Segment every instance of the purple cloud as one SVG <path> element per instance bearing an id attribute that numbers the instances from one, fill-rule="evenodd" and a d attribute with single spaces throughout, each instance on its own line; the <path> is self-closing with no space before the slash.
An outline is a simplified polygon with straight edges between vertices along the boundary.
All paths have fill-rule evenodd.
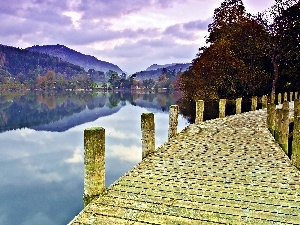
<path id="1" fill-rule="evenodd" d="M 101 29 L 102 28 L 94 30 L 95 29 L 84 31 L 86 32 L 82 32 L 82 30 L 75 30 L 71 29 L 65 30 L 59 30 L 57 33 L 57 37 L 61 37 L 64 41 L 71 45 L 83 45 L 90 44 L 95 42 L 104 41 L 109 41 L 121 39 L 127 39 L 129 40 L 139 38 L 147 37 L 153 35 L 157 35 L 159 34 L 157 29 L 136 29 L 138 30 L 129 29 L 119 30 Z"/>
<path id="2" fill-rule="evenodd" d="M 0 39 L 3 44 L 25 48 L 33 45 L 56 44 L 63 44 L 83 53 L 93 55 L 103 60 L 118 64 L 126 70 L 133 72 L 133 67 L 157 63 L 161 64 L 174 62 L 189 62 L 194 58 L 201 43 L 201 39 L 207 31 L 207 27 L 211 20 L 206 18 L 213 15 L 207 15 L 203 18 L 199 15 L 199 20 L 194 16 L 195 4 L 199 5 L 199 9 L 207 9 L 207 6 L 218 4 L 219 0 L 138 0 L 74 0 L 70 1 L 54 0 L 10 0 L 1 2 L 0 13 L 1 28 L 0 33 Z M 142 12 L 147 12 L 146 15 L 155 17 L 144 20 Z M 111 45 L 101 51 L 97 49 L 108 43 Z M 142 24 L 140 18 L 143 23 L 150 20 L 149 24 Z M 163 17 L 162 23 L 157 22 Z M 247 0 L 249 2 L 260 0 Z"/>
<path id="3" fill-rule="evenodd" d="M 199 47 L 198 44 L 178 44 L 174 38 L 166 37 L 161 38 L 153 39 L 144 38 L 138 41 L 129 41 L 115 46 L 113 50 L 89 50 L 90 54 L 98 56 L 100 60 L 102 58 L 106 58 L 107 60 L 120 66 L 123 70 L 132 74 L 135 72 L 140 71 L 145 69 L 154 63 L 163 64 L 172 63 L 176 62 L 177 63 L 182 62 L 186 63 L 190 62 L 195 56 Z"/>
<path id="4" fill-rule="evenodd" d="M 196 44 L 178 44 L 175 39 L 167 37 L 156 39 L 148 39 L 144 39 L 137 41 L 128 42 L 115 46 L 114 51 L 106 50 L 95 50 L 95 54 L 100 55 L 98 54 L 109 56 L 107 57 L 116 58 L 131 59 L 130 62 L 136 65 L 136 61 L 141 61 L 145 59 L 152 59 L 157 62 L 161 57 L 165 60 L 172 58 L 185 59 L 189 62 L 196 56 L 197 50 L 199 46 Z"/>
<path id="5" fill-rule="evenodd" d="M 180 24 L 177 24 L 167 27 L 165 31 L 164 30 L 164 34 L 176 37 L 180 39 L 188 40 L 192 40 L 194 39 L 194 35 L 193 33 L 184 31 L 182 25 Z"/>
<path id="6" fill-rule="evenodd" d="M 212 20 L 210 17 L 209 19 L 203 20 L 199 20 L 187 22 L 188 23 L 183 24 L 183 28 L 186 30 L 206 30 L 208 29 L 208 25 L 212 22 Z"/>
<path id="7" fill-rule="evenodd" d="M 187 40 L 194 40 L 195 38 L 196 32 L 202 31 L 205 32 L 207 31 L 208 25 L 210 23 L 211 19 L 208 19 L 203 21 L 201 20 L 192 21 L 185 23 L 181 24 L 177 24 L 170 26 L 165 29 L 164 34 L 176 37 L 180 39 Z"/>
<path id="8" fill-rule="evenodd" d="M 93 18 L 96 16 L 101 18 L 106 17 L 104 18 L 118 17 L 129 14 L 135 12 L 140 11 L 141 9 L 154 7 L 165 8 L 171 8 L 174 4 L 178 3 L 186 2 L 187 1 L 177 0 L 170 1 L 160 0 L 121 0 L 123 1 L 117 0 L 91 0 L 87 1 L 82 1 L 77 4 L 72 5 L 72 9 L 80 12 L 84 13 L 83 19 L 88 19 Z"/>

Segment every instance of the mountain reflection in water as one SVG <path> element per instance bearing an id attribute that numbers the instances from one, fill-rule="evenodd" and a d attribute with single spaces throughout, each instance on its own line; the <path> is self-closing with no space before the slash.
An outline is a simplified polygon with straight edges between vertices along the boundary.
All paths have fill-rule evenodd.
<path id="1" fill-rule="evenodd" d="M 106 129 L 106 186 L 108 186 L 138 163 L 141 159 L 141 142 L 140 119 L 141 114 L 145 112 L 151 112 L 155 113 L 156 137 L 156 147 L 162 144 L 167 140 L 168 120 L 168 109 L 170 105 L 175 104 L 180 97 L 180 93 L 170 94 L 141 94 L 119 93 L 87 93 L 83 92 L 49 93 L 32 92 L 23 95 L 14 93 L 1 93 L 0 98 L 0 202 L 0 224 L 13 225 L 17 224 L 30 225 L 42 224 L 47 225 L 59 225 L 67 224 L 83 207 L 82 197 L 83 189 L 83 130 L 93 126 L 100 126 Z M 180 116 L 179 121 L 179 131 L 187 125 L 187 120 Z"/>

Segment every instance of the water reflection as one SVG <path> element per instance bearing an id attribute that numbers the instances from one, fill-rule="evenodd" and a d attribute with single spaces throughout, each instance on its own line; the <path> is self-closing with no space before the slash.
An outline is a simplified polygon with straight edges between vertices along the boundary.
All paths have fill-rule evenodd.
<path id="1" fill-rule="evenodd" d="M 156 133 L 156 147 L 167 141 L 168 119 L 168 107 L 176 102 L 180 95 L 148 94 L 112 93 L 65 93 L 61 94 L 53 93 L 29 93 L 25 95 L 10 94 L 1 94 L 0 113 L 1 123 L 0 144 L 0 224 L 12 225 L 17 224 L 39 224 L 54 225 L 65 224 L 73 218 L 83 207 L 82 197 L 83 189 L 83 129 L 95 126 L 100 126 L 106 128 L 106 186 L 108 186 L 141 160 L 141 148 L 140 115 L 145 112 L 151 112 L 155 113 Z M 188 124 L 185 119 L 181 117 L 179 123 L 179 130 Z"/>

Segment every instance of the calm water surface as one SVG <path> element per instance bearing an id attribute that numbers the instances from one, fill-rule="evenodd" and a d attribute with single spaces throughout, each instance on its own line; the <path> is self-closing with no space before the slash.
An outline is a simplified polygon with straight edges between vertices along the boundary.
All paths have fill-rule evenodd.
<path id="1" fill-rule="evenodd" d="M 155 113 L 156 139 L 156 148 L 167 140 L 168 122 L 168 108 L 180 98 L 179 94 L 142 94 L 116 93 L 49 93 L 5 94 L 1 93 L 0 99 L 0 224 L 7 225 L 60 225 L 67 224 L 83 207 L 82 195 L 83 191 L 83 133 L 84 129 L 95 126 L 100 126 L 106 129 L 106 187 L 111 184 L 141 160 L 141 142 L 140 119 L 141 114 L 145 112 L 151 112 Z M 187 120 L 180 116 L 179 125 L 179 131 L 188 125 Z"/>

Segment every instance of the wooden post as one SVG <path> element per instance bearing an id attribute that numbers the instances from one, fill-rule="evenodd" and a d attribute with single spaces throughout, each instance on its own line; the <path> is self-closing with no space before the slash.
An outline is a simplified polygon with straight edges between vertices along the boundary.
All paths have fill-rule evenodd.
<path id="1" fill-rule="evenodd" d="M 179 107 L 178 105 L 171 105 L 169 111 L 169 127 L 168 136 L 168 140 L 171 140 L 172 137 L 176 136 L 177 132 L 178 123 Z"/>
<path id="2" fill-rule="evenodd" d="M 281 93 L 278 93 L 278 104 L 281 104 L 282 102 L 282 97 Z"/>
<path id="3" fill-rule="evenodd" d="M 219 102 L 219 118 L 224 118 L 225 116 L 226 103 L 226 99 L 220 99 Z"/>
<path id="4" fill-rule="evenodd" d="M 293 101 L 293 92 L 290 92 L 290 96 L 289 101 Z"/>
<path id="5" fill-rule="evenodd" d="M 270 103 L 275 103 L 275 93 L 272 93 L 270 97 Z"/>
<path id="6" fill-rule="evenodd" d="M 275 119 L 276 105 L 273 103 L 268 103 L 267 106 L 267 125 L 269 130 L 273 137 L 274 137 L 275 125 Z"/>
<path id="7" fill-rule="evenodd" d="M 276 109 L 275 112 L 276 113 L 275 120 L 275 126 L 274 137 L 276 142 L 280 144 L 281 142 L 281 135 L 282 119 L 282 109 Z"/>
<path id="8" fill-rule="evenodd" d="M 202 100 L 198 100 L 196 103 L 196 115 L 195 122 L 196 124 L 202 122 L 203 120 L 204 114 L 203 116 L 204 112 L 204 101 Z"/>
<path id="9" fill-rule="evenodd" d="M 143 113 L 141 116 L 141 122 L 142 140 L 142 159 L 143 159 L 155 151 L 155 131 L 154 114 L 152 113 Z"/>
<path id="10" fill-rule="evenodd" d="M 267 108 L 268 100 L 266 95 L 263 95 L 262 98 L 262 107 L 263 109 Z"/>
<path id="11" fill-rule="evenodd" d="M 299 170 L 300 168 L 300 116 L 298 116 L 294 118 L 294 124 L 293 135 L 292 150 L 291 161 L 292 159 L 292 164 L 298 168 Z"/>
<path id="12" fill-rule="evenodd" d="M 288 147 L 289 129 L 289 103 L 290 102 L 286 101 L 284 103 L 283 101 L 282 112 L 282 116 L 281 133 L 281 138 L 280 145 L 287 155 L 288 155 Z"/>
<path id="13" fill-rule="evenodd" d="M 284 101 L 287 101 L 288 100 L 287 97 L 288 96 L 286 91 L 284 94 Z"/>
<path id="14" fill-rule="evenodd" d="M 251 111 L 255 111 L 257 108 L 257 96 L 253 96 L 252 98 Z"/>
<path id="15" fill-rule="evenodd" d="M 242 98 L 240 97 L 241 98 L 237 98 L 236 101 L 236 114 L 240 114 L 242 111 Z"/>
<path id="16" fill-rule="evenodd" d="M 105 189 L 105 129 L 98 127 L 87 129 L 84 130 L 84 191 L 83 198 L 85 206 L 90 203 L 93 199 L 103 193 Z"/>
<path id="17" fill-rule="evenodd" d="M 294 118 L 297 118 L 295 117 L 300 116 L 300 99 L 295 99 L 294 102 Z"/>

